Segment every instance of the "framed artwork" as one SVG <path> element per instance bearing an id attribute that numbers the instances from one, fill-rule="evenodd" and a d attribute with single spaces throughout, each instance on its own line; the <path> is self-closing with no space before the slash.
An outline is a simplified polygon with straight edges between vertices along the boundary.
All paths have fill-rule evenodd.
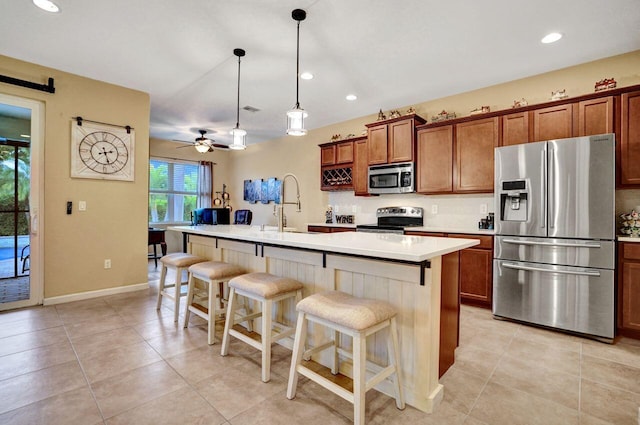
<path id="1" fill-rule="evenodd" d="M 269 193 L 268 180 L 263 180 L 261 186 L 261 197 L 260 201 L 264 204 L 268 204 L 270 200 L 269 197 Z"/>
<path id="2" fill-rule="evenodd" d="M 134 181 L 134 156 L 135 134 L 132 128 L 128 133 L 125 128 L 96 123 L 85 120 L 81 121 L 72 120 L 71 137 L 71 169 L 70 174 L 72 178 L 82 178 L 106 180 Z"/>
<path id="3" fill-rule="evenodd" d="M 273 201 L 277 204 L 281 203 L 280 202 L 280 198 L 281 184 L 283 183 L 276 178 L 268 178 L 268 197 L 269 201 Z"/>

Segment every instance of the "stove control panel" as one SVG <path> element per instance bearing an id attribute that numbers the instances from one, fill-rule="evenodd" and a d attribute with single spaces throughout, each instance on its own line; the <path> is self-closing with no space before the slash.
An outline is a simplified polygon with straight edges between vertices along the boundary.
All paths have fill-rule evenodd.
<path id="1" fill-rule="evenodd" d="M 395 206 L 391 207 L 387 207 L 379 208 L 376 211 L 376 217 L 380 218 L 385 217 L 405 217 L 422 218 L 424 213 L 423 208 L 419 207 Z"/>

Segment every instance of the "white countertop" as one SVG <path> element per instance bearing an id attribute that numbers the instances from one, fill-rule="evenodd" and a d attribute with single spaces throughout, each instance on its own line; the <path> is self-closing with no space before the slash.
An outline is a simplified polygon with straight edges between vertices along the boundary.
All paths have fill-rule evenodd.
<path id="1" fill-rule="evenodd" d="M 443 233 L 469 234 L 486 235 L 495 235 L 495 230 L 460 228 L 444 227 L 424 226 L 419 227 L 413 227 L 405 228 L 406 231 L 432 232 Z M 309 226 L 337 227 L 342 228 L 356 228 L 356 224 L 327 223 L 308 223 Z"/>
<path id="2" fill-rule="evenodd" d="M 419 262 L 450 253 L 479 244 L 479 240 L 471 239 L 445 238 L 357 232 L 319 233 L 303 233 L 281 232 L 270 230 L 261 231 L 259 226 L 229 225 L 199 225 L 197 226 L 171 226 L 169 230 L 198 235 L 218 237 L 244 241 L 315 250 L 365 256 L 404 261 Z"/>
<path id="3" fill-rule="evenodd" d="M 618 235 L 617 238 L 618 241 L 623 242 L 629 242 L 640 243 L 640 237 L 636 237 L 622 236 Z"/>

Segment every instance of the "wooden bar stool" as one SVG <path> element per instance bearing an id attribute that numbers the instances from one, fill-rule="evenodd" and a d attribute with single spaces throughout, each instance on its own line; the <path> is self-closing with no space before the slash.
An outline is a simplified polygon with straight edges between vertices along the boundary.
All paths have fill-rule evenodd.
<path id="1" fill-rule="evenodd" d="M 271 348 L 272 343 L 293 334 L 296 329 L 278 324 L 282 331 L 272 334 L 274 323 L 272 319 L 274 303 L 290 298 L 295 297 L 296 302 L 301 301 L 303 284 L 293 279 L 275 276 L 267 273 L 251 273 L 234 278 L 229 281 L 230 292 L 221 351 L 221 356 L 226 356 L 229 349 L 230 335 L 254 347 L 262 352 L 262 369 L 261 378 L 263 382 L 268 382 L 270 378 Z M 233 329 L 234 324 L 252 320 L 260 316 L 262 320 L 261 333 L 261 340 L 257 341 L 250 337 L 238 331 Z M 261 303 L 261 312 L 255 313 L 248 312 L 247 316 L 236 317 L 236 298 L 238 294 L 247 298 Z"/>
<path id="2" fill-rule="evenodd" d="M 161 274 L 158 291 L 157 306 L 157 310 L 161 308 L 162 297 L 165 296 L 174 301 L 174 322 L 178 322 L 180 301 L 181 296 L 187 295 L 181 292 L 181 286 L 187 283 L 182 281 L 182 271 L 194 264 L 207 261 L 207 259 L 186 253 L 171 253 L 160 258 L 162 265 Z M 174 284 L 165 284 L 167 269 L 175 269 L 176 275 Z M 169 291 L 170 288 L 174 288 L 173 292 Z"/>
<path id="3" fill-rule="evenodd" d="M 244 269 L 239 266 L 227 263 L 215 261 L 208 261 L 195 264 L 189 267 L 188 289 L 187 296 L 187 307 L 185 313 L 184 328 L 188 327 L 189 319 L 192 312 L 197 315 L 208 321 L 208 345 L 214 344 L 215 322 L 216 316 L 224 313 L 224 307 L 223 303 L 224 293 L 224 283 L 235 277 L 245 273 Z M 198 288 L 196 284 L 196 279 L 206 282 L 203 289 Z"/>
<path id="4" fill-rule="evenodd" d="M 396 407 L 403 410 L 405 406 L 398 365 L 399 352 L 395 309 L 388 303 L 376 300 L 355 297 L 339 291 L 328 291 L 309 296 L 297 304 L 298 317 L 287 391 L 287 398 L 294 399 L 296 391 L 299 373 L 354 404 L 354 424 L 361 425 L 365 423 L 365 396 L 367 391 L 390 376 L 396 392 Z M 302 358 L 308 359 L 313 354 L 329 348 L 333 349 L 332 373 L 337 374 L 339 370 L 339 354 L 353 359 L 353 392 L 347 390 L 303 365 Z M 366 338 L 370 335 L 389 327 L 389 337 L 387 341 L 388 365 L 384 367 L 369 362 L 370 369 L 376 374 L 367 381 L 366 376 L 367 369 Z M 308 321 L 315 322 L 333 330 L 333 340 L 306 351 L 304 349 L 306 340 Z M 353 337 L 353 353 L 346 352 L 338 347 L 338 332 Z"/>

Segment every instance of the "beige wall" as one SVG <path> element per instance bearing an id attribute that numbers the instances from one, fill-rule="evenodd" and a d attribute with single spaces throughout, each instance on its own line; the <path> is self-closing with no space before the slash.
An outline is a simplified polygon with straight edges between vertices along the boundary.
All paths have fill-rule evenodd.
<path id="1" fill-rule="evenodd" d="M 44 176 L 44 239 L 44 296 L 47 298 L 147 282 L 147 237 L 148 151 L 150 102 L 148 94 L 85 78 L 60 71 L 0 56 L 0 74 L 44 84 L 50 76 L 55 78 L 56 94 L 50 94 L 7 84 L 0 84 L 0 93 L 42 101 L 45 105 Z M 71 116 L 109 123 L 132 126 L 135 130 L 135 182 L 106 181 L 70 178 Z M 77 207 L 79 199 L 87 202 L 87 212 L 78 212 Z M 66 215 L 66 201 L 74 201 L 73 215 Z M 104 270 L 103 265 L 106 258 L 112 259 L 112 269 Z"/>
<path id="2" fill-rule="evenodd" d="M 228 179 L 235 208 L 250 208 L 254 213 L 254 223 L 276 223 L 272 213 L 272 205 L 250 204 L 242 201 L 243 180 L 261 178 L 280 177 L 287 172 L 293 172 L 301 181 L 302 213 L 296 214 L 292 207 L 287 207 L 288 225 L 305 229 L 307 222 L 324 222 L 324 214 L 329 198 L 327 192 L 320 191 L 320 151 L 317 145 L 329 141 L 334 133 L 360 135 L 366 124 L 376 121 L 378 111 L 373 111 L 371 115 L 310 131 L 306 137 L 284 137 L 264 143 L 249 146 L 246 151 L 231 152 Z M 468 115 L 471 110 L 483 105 L 489 105 L 493 111 L 511 108 L 514 100 L 524 98 L 531 104 L 548 101 L 552 91 L 565 88 L 571 97 L 594 92 L 594 82 L 604 78 L 616 78 L 619 87 L 640 84 L 640 50 L 630 53 L 477 90 L 414 105 L 398 105 L 397 109 L 404 111 L 410 106 L 414 106 L 418 114 L 427 119 L 445 109 L 449 112 L 455 112 L 459 117 Z M 366 209 L 367 204 L 375 204 L 375 200 L 361 197 L 353 197 L 353 205 Z M 629 198 L 636 199 L 639 191 L 631 191 Z M 343 195 L 340 201 L 345 203 Z"/>

